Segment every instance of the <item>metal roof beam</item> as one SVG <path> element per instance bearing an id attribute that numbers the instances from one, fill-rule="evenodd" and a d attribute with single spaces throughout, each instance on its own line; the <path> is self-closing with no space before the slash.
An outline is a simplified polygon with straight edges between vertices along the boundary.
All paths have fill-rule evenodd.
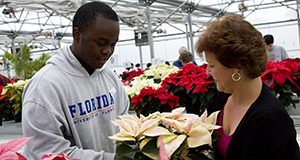
<path id="1" fill-rule="evenodd" d="M 218 9 L 211 8 L 203 5 L 198 5 L 200 4 L 195 5 L 192 3 L 189 3 L 195 6 L 194 7 L 196 8 L 194 9 L 200 11 L 214 15 L 218 13 L 219 12 L 221 11 Z M 174 6 L 178 6 L 184 2 L 185 1 L 179 0 L 171 0 L 173 1 L 167 0 L 156 0 L 155 2 L 159 3 L 166 4 Z"/>

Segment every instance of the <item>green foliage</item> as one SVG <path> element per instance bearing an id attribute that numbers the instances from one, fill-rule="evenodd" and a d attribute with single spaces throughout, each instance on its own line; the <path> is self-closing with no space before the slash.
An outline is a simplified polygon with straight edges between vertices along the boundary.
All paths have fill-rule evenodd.
<path id="1" fill-rule="evenodd" d="M 21 114 L 22 106 L 22 95 L 24 87 L 28 81 L 29 80 L 20 80 L 15 83 L 11 84 L 12 83 L 7 84 L 3 89 L 1 95 L 3 99 L 9 99 L 9 102 L 13 109 L 13 112 L 15 116 Z"/>
<path id="2" fill-rule="evenodd" d="M 158 154 L 158 150 L 159 151 L 156 146 L 157 140 L 156 138 L 155 138 L 151 140 L 142 148 L 144 149 L 140 150 L 139 145 L 140 144 L 131 141 L 121 142 L 123 143 L 118 142 L 116 158 L 118 160 L 144 160 L 159 159 Z M 182 160 L 191 160 L 195 159 L 202 160 L 209 160 L 213 159 L 213 152 L 211 146 L 207 145 L 200 146 L 195 148 L 188 148 L 187 141 L 185 140 L 180 146 L 173 154 L 171 158 L 171 159 Z"/>
<path id="3" fill-rule="evenodd" d="M 10 63 L 17 77 L 16 79 L 22 79 L 16 82 L 17 83 L 7 84 L 3 89 L 2 93 L 2 98 L 6 99 L 7 100 L 8 99 L 11 112 L 13 112 L 16 119 L 16 117 L 21 115 L 22 107 L 22 94 L 24 87 L 27 82 L 26 80 L 31 78 L 35 73 L 45 65 L 46 61 L 50 58 L 50 54 L 43 54 L 38 58 L 34 60 L 31 57 L 30 47 L 26 45 L 22 45 L 18 53 L 13 53 L 5 52 L 3 59 L 4 63 Z"/>
<path id="4" fill-rule="evenodd" d="M 31 58 L 30 47 L 26 45 L 22 45 L 20 49 L 20 52 L 16 53 L 13 53 L 5 52 L 3 59 L 3 60 L 6 64 L 7 62 L 11 63 L 12 67 L 12 68 L 15 72 L 16 76 L 17 76 L 22 79 L 30 79 L 38 70 L 44 66 L 46 61 L 50 58 L 50 55 L 48 54 L 42 54 L 39 58 L 34 60 Z"/>
<path id="5" fill-rule="evenodd" d="M 141 150 L 139 148 L 139 144 L 131 141 L 125 141 L 127 142 L 118 143 L 116 155 L 116 159 L 119 160 L 151 160 L 150 158 L 143 154 Z M 153 146 L 149 147 L 148 145 L 148 148 L 154 147 L 155 149 L 156 147 L 157 146 Z M 148 144 L 152 145 L 154 145 L 156 144 L 150 143 Z"/>

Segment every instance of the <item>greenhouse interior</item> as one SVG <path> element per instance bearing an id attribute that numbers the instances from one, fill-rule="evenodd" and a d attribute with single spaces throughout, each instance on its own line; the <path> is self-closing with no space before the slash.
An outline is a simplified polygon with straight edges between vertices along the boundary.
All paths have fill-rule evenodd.
<path id="1" fill-rule="evenodd" d="M 110 63 L 119 73 L 124 69 L 124 65 L 129 62 L 142 64 L 143 69 L 148 62 L 157 62 L 166 60 L 171 61 L 175 61 L 178 57 L 177 53 L 180 46 L 185 46 L 195 55 L 194 45 L 199 35 L 209 21 L 223 14 L 230 13 L 241 15 L 255 26 L 263 35 L 268 34 L 274 35 L 276 44 L 280 45 L 285 47 L 290 57 L 299 57 L 299 2 L 295 0 L 284 0 L 280 1 L 272 0 L 174 0 L 170 1 L 166 0 L 102 0 L 106 3 L 113 7 L 120 17 L 121 30 L 118 42 Z M 72 18 L 76 10 L 80 5 L 90 0 L 52 0 L 48 1 L 32 0 L 4 0 L 0 2 L 2 12 L 0 20 L 0 46 L 1 48 L 0 55 L 3 55 L 5 51 L 11 52 L 23 44 L 30 45 L 33 58 L 44 53 L 53 53 L 57 48 L 71 43 L 72 39 Z M 136 42 L 138 35 L 144 35 L 144 37 Z M 1 67 L 1 73 L 5 73 L 4 64 Z M 201 59 L 195 56 L 196 60 L 201 64 Z M 150 36 L 146 37 L 150 31 Z"/>
<path id="2" fill-rule="evenodd" d="M 113 53 L 108 59 L 105 64 L 119 79 L 125 89 L 129 99 L 130 112 L 138 115 L 151 113 L 142 109 L 147 105 L 155 105 L 155 95 L 148 100 L 153 102 L 138 102 L 141 95 L 143 89 L 148 89 L 141 82 L 150 84 L 147 79 L 154 79 L 152 83 L 156 95 L 163 94 L 164 90 L 170 92 L 165 95 L 169 104 L 180 106 L 195 105 L 201 102 L 208 101 L 205 92 L 209 93 L 212 85 L 216 89 L 215 83 L 211 81 L 207 82 L 206 91 L 199 93 L 201 89 L 196 87 L 201 83 L 191 79 L 189 88 L 187 88 L 184 96 L 182 96 L 182 88 L 176 90 L 177 85 L 184 85 L 184 83 L 174 84 L 172 92 L 167 90 L 172 85 L 170 81 L 175 79 L 179 81 L 185 77 L 180 77 L 179 73 L 188 77 L 196 73 L 184 73 L 180 67 L 174 69 L 172 64 L 180 59 L 179 54 L 181 48 L 185 48 L 192 55 L 194 62 L 201 68 L 196 72 L 207 73 L 207 62 L 205 57 L 199 55 L 195 46 L 200 37 L 206 30 L 209 23 L 225 15 L 238 15 L 253 25 L 263 35 L 274 35 L 274 45 L 283 47 L 287 54 L 287 58 L 292 65 L 291 69 L 284 63 L 270 65 L 268 60 L 267 69 L 260 78 L 270 87 L 270 77 L 273 78 L 271 91 L 280 101 L 287 110 L 293 122 L 296 133 L 296 140 L 300 145 L 300 29 L 300 0 L 0 0 L 0 45 L 0 75 L 10 80 L 0 85 L 0 111 L 6 114 L 0 114 L 0 144 L 5 143 L 23 136 L 21 119 L 22 109 L 22 95 L 24 87 L 32 76 L 61 48 L 71 45 L 73 41 L 73 34 L 72 21 L 77 10 L 84 4 L 96 1 L 104 2 L 118 14 L 120 30 L 119 37 Z M 175 98 L 186 96 L 193 99 L 182 102 L 175 102 Z M 172 153 L 178 153 L 174 151 L 170 154 L 166 144 L 168 159 L 172 159 Z M 57 154 L 66 159 L 72 154 Z M 96 98 L 88 102 L 95 107 Z M 200 114 L 202 110 L 198 112 L 185 109 L 189 112 Z M 159 156 L 152 159 L 165 159 Z M 148 156 L 145 152 L 138 153 Z M 9 105 L 12 109 L 5 109 Z M 27 139 L 21 142 L 26 142 L 31 140 Z M 293 72 L 294 66 L 298 67 Z M 284 77 L 284 81 L 278 77 Z M 22 147 L 17 149 L 23 151 Z M 186 111 L 176 111 L 181 113 Z M 88 116 L 86 121 L 90 120 Z M 73 123 L 82 123 L 78 121 Z M 155 77 L 157 73 L 159 77 Z M 168 81 L 164 81 L 165 77 Z M 138 109 L 134 107 L 142 107 Z"/>

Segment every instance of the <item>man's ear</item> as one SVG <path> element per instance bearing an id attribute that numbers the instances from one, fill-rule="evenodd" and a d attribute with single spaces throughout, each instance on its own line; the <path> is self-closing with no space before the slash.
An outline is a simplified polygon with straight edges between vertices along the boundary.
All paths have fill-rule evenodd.
<path id="1" fill-rule="evenodd" d="M 80 31 L 78 27 L 74 27 L 73 30 L 73 38 L 76 42 L 77 41 L 79 40 L 81 35 Z"/>

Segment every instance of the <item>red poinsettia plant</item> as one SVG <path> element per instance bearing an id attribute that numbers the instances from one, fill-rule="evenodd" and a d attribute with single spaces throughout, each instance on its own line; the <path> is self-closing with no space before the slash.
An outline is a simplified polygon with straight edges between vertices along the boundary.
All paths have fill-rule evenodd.
<path id="1" fill-rule="evenodd" d="M 157 111 L 162 112 L 169 112 L 173 110 L 174 108 L 178 107 L 179 101 L 179 97 L 175 96 L 173 93 L 169 93 L 166 89 L 162 87 L 157 89 L 153 89 L 152 87 L 148 86 L 142 89 L 139 94 L 133 97 L 132 96 L 131 103 L 133 104 L 133 108 L 136 112 L 138 116 L 141 114 L 145 116 L 146 116 Z"/>
<path id="2" fill-rule="evenodd" d="M 13 105 L 10 103 L 10 99 L 13 95 L 4 96 L 1 94 L 5 86 L 4 85 L 0 85 L 0 118 L 4 118 L 12 112 L 13 112 L 13 107 L 10 107 Z M 0 127 L 2 124 L 2 119 L 0 121 Z"/>
<path id="3" fill-rule="evenodd" d="M 300 76 L 300 59 L 298 58 L 292 59 L 291 57 L 280 62 L 268 61 L 266 70 L 265 71 L 261 76 L 261 78 L 265 84 L 269 87 L 275 96 L 281 101 L 283 105 L 287 107 L 291 105 L 295 106 L 295 104 L 292 97 L 299 96 L 300 90 L 299 86 Z"/>
<path id="4" fill-rule="evenodd" d="M 123 83 L 130 83 L 133 79 L 133 78 L 138 76 L 144 73 L 144 70 L 139 69 L 137 70 L 125 71 L 121 74 L 119 75 L 121 78 Z"/>
<path id="5" fill-rule="evenodd" d="M 200 66 L 197 66 L 193 64 L 186 64 L 176 73 L 170 74 L 167 78 L 162 81 L 162 87 L 167 89 L 169 93 L 173 93 L 176 96 L 180 97 L 180 102 L 179 106 L 186 107 L 187 113 L 201 114 L 204 110 L 204 106 L 208 101 L 215 91 L 216 89 L 215 84 L 212 77 L 206 74 L 206 70 L 207 64 L 204 64 Z"/>
<path id="6" fill-rule="evenodd" d="M 154 112 L 158 111 L 163 112 L 169 112 L 173 109 L 179 107 L 185 107 L 187 112 L 197 114 L 203 113 L 204 109 L 204 106 L 208 101 L 215 91 L 215 84 L 213 81 L 212 77 L 210 77 L 206 74 L 206 70 L 207 64 L 201 66 L 197 66 L 193 64 L 186 64 L 177 71 L 170 74 L 164 79 L 162 81 L 161 86 L 157 89 L 148 86 L 141 89 L 141 90 L 137 95 L 132 97 L 131 100 L 132 108 L 139 114 L 147 115 Z"/>

